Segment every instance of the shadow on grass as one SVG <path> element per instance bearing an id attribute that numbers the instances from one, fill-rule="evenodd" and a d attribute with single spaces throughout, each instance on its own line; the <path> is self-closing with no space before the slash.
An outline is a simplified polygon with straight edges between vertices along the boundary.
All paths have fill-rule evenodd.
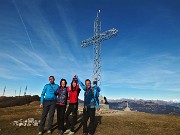
<path id="1" fill-rule="evenodd" d="M 95 116 L 95 120 L 94 131 L 95 133 L 97 126 L 98 128 L 99 123 L 100 125 L 101 123 L 102 116 Z M 76 126 L 78 124 L 80 125 L 75 129 L 75 133 L 79 131 L 83 125 L 82 122 L 83 124 L 83 116 L 80 117 L 82 118 L 78 120 Z M 79 123 L 80 123 L 81 124 L 79 124 Z M 88 128 L 89 130 L 89 127 Z"/>
<path id="2" fill-rule="evenodd" d="M 95 119 L 95 125 L 94 129 L 95 127 L 94 131 L 96 131 L 96 129 L 98 126 L 99 125 L 102 123 L 101 119 L 102 121 L 102 116 L 96 116 Z"/>
<path id="3" fill-rule="evenodd" d="M 83 124 L 82 125 L 83 119 L 83 115 L 81 114 L 82 115 L 78 115 L 77 122 L 76 123 L 76 127 L 78 124 L 78 127 L 76 128 L 74 132 L 76 133 L 77 132 L 82 128 Z M 96 129 L 98 126 L 99 124 L 100 126 L 101 122 L 102 116 L 95 116 L 95 120 L 94 131 L 96 131 Z M 56 128 L 57 129 L 57 122 L 53 124 L 52 127 L 52 133 L 55 132 Z M 46 130 L 43 132 L 47 132 L 47 128 Z M 67 125 L 63 126 L 66 127 L 66 126 Z M 72 120 L 71 118 L 70 121 Z"/>
<path id="4" fill-rule="evenodd" d="M 77 120 L 76 125 L 83 122 L 81 122 L 82 120 L 82 114 L 77 116 L 78 122 Z M 52 127 L 52 134 L 57 128 L 57 122 L 53 124 Z M 47 128 L 46 130 L 43 132 L 47 132 Z M 83 126 L 81 125 L 79 129 L 78 130 Z M 72 121 L 72 118 L 69 120 Z M 66 125 L 63 126 L 66 127 Z M 66 129 L 66 128 L 65 127 L 65 129 Z M 75 130 L 75 132 L 76 132 L 76 131 Z"/>

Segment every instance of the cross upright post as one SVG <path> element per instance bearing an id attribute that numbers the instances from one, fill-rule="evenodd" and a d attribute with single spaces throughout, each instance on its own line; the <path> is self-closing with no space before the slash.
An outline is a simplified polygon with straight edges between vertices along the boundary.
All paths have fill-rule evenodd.
<path id="1" fill-rule="evenodd" d="M 109 30 L 102 33 L 101 32 L 101 22 L 99 17 L 100 9 L 97 13 L 97 15 L 94 21 L 94 36 L 83 41 L 82 41 L 81 45 L 82 47 L 86 47 L 92 45 L 94 45 L 94 54 L 93 58 L 94 57 L 93 74 L 93 83 L 100 87 L 101 85 L 101 42 L 110 38 L 116 35 L 117 35 L 118 31 L 119 30 L 115 29 L 114 28 Z"/>

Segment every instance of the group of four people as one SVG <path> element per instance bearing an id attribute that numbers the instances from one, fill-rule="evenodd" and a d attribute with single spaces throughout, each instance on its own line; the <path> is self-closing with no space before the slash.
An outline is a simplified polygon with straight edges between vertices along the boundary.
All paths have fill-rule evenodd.
<path id="1" fill-rule="evenodd" d="M 49 76 L 49 81 L 50 83 L 45 85 L 41 95 L 40 102 L 40 108 L 43 108 L 41 122 L 40 121 L 39 131 L 39 135 L 42 135 L 44 131 L 45 121 L 46 123 L 47 114 L 49 113 L 48 129 L 47 133 L 51 134 L 52 130 L 53 119 L 54 117 L 55 109 L 57 109 L 57 120 L 58 134 L 61 135 L 66 134 L 71 135 L 75 133 L 74 130 L 75 125 L 77 120 L 78 102 L 78 97 L 81 90 L 78 85 L 80 85 L 84 91 L 84 101 L 83 116 L 83 122 L 82 120 L 83 127 L 83 134 L 85 135 L 89 135 L 87 134 L 93 135 L 95 131 L 94 132 L 95 118 L 95 112 L 97 108 L 98 112 L 100 110 L 99 105 L 99 98 L 98 100 L 100 89 L 96 85 L 92 87 L 91 85 L 91 81 L 88 79 L 85 80 L 85 85 L 83 84 L 77 76 L 74 76 L 71 83 L 71 86 L 67 87 L 67 82 L 65 79 L 61 79 L 60 84 L 60 85 L 55 84 L 55 80 L 54 76 Z M 89 118 L 90 116 L 90 118 L 89 131 L 87 127 L 87 122 Z M 64 133 L 64 119 L 66 122 L 66 130 Z M 72 112 L 72 122 L 70 122 L 69 117 Z M 69 100 L 69 105 L 67 109 L 66 108 L 67 104 L 67 100 Z"/>

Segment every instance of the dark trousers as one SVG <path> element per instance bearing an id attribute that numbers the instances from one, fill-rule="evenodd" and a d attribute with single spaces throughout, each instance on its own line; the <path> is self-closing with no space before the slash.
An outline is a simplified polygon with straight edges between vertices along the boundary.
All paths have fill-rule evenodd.
<path id="1" fill-rule="evenodd" d="M 65 118 L 66 120 L 66 128 L 69 129 L 70 129 L 70 122 L 69 117 L 72 112 L 72 117 L 73 117 L 71 125 L 71 131 L 74 132 L 74 127 L 77 121 L 77 117 L 78 103 L 72 104 L 70 103 L 66 112 Z"/>
<path id="2" fill-rule="evenodd" d="M 39 131 L 42 132 L 44 131 L 44 128 L 48 112 L 49 112 L 49 118 L 48 125 L 47 129 L 49 130 L 53 127 L 52 126 L 54 115 L 55 109 L 56 101 L 44 101 L 43 106 L 42 116 L 40 124 Z"/>
<path id="3" fill-rule="evenodd" d="M 89 118 L 90 118 L 89 128 L 89 132 L 90 134 L 94 134 L 94 130 L 95 120 L 95 108 L 84 108 L 83 111 L 83 133 L 88 133 L 87 123 Z"/>
<path id="4" fill-rule="evenodd" d="M 56 105 L 57 107 L 57 122 L 58 130 L 63 130 L 64 132 L 64 119 L 66 107 L 66 105 Z"/>

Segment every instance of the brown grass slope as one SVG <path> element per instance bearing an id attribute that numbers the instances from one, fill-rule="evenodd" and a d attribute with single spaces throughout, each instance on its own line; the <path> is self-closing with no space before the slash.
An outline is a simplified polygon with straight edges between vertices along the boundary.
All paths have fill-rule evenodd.
<path id="1" fill-rule="evenodd" d="M 12 97 L 7 97 L 3 96 L 5 97 L 0 97 L 0 108 L 10 107 L 23 105 L 28 104 L 34 101 L 39 101 L 39 96 L 37 95 L 32 96 L 28 95 L 24 96 L 20 96 Z"/>
<path id="2" fill-rule="evenodd" d="M 104 111 L 97 113 L 96 120 L 96 135 L 151 135 L 180 135 L 180 116 L 162 115 L 156 115 L 144 113 L 136 112 L 122 112 L 118 111 L 102 112 Z M 38 104 L 40 103 L 36 102 L 35 103 L 31 103 L 28 107 L 27 105 L 12 107 L 4 108 L 0 108 L 0 135 L 37 135 L 38 131 L 38 127 L 17 127 L 10 125 L 10 121 L 11 122 L 15 120 L 24 119 L 31 117 L 38 119 L 40 119 L 41 113 L 41 108 L 40 110 Z M 76 135 L 82 135 L 81 115 L 80 115 L 76 126 L 77 130 Z M 56 135 L 57 134 L 56 123 L 56 116 L 55 116 L 53 129 L 54 128 L 52 135 Z"/>

